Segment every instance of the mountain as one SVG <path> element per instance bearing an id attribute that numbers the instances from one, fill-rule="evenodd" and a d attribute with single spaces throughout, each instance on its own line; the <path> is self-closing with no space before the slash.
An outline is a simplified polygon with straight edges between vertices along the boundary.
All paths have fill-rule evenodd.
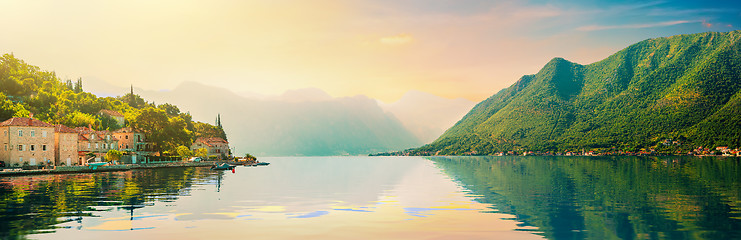
<path id="1" fill-rule="evenodd" d="M 720 146 L 741 147 L 741 65 L 741 31 L 723 33 L 705 33 L 649 39 L 630 46 L 601 61 L 586 65 L 577 64 L 561 58 L 553 58 L 537 74 L 524 76 L 511 86 L 480 102 L 454 126 L 432 143 L 420 148 L 415 151 L 454 155 L 470 153 L 485 154 L 511 150 L 556 151 L 590 149 L 594 148 L 628 150 L 663 146 L 662 141 L 670 139 L 681 146 L 674 149 L 681 151 L 697 146 Z"/>
<path id="2" fill-rule="evenodd" d="M 401 99 L 393 103 L 387 104 L 380 103 L 381 107 L 385 110 L 394 114 L 404 125 L 411 132 L 424 143 L 429 143 L 436 139 L 446 130 L 452 126 L 468 112 L 476 103 L 462 98 L 452 99 L 448 99 L 424 92 L 413 90 L 404 94 Z"/>
<path id="3" fill-rule="evenodd" d="M 377 152 L 397 150 L 418 146 L 423 144 L 398 121 L 393 115 L 382 110 L 374 100 L 364 96 L 341 98 L 331 98 L 319 89 L 312 89 L 288 92 L 278 98 L 258 99 L 241 97 L 223 88 L 213 87 L 187 81 L 170 91 L 144 91 L 139 94 L 156 102 L 167 102 L 187 107 L 196 120 L 209 122 L 214 121 L 209 119 L 199 119 L 198 116 L 214 116 L 221 113 L 221 121 L 229 136 L 230 146 L 235 147 L 237 153 L 250 153 L 260 156 L 311 156 L 334 155 L 363 155 Z"/>

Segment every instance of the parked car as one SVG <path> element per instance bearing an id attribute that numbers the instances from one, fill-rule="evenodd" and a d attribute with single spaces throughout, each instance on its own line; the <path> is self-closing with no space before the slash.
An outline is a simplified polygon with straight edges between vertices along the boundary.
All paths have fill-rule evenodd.
<path id="1" fill-rule="evenodd" d="M 199 157 L 193 157 L 189 159 L 189 161 L 194 162 L 199 162 L 203 160 Z"/>

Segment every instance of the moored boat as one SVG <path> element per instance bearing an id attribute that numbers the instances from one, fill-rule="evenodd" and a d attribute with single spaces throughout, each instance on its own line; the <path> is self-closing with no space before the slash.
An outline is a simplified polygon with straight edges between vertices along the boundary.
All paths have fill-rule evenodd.
<path id="1" fill-rule="evenodd" d="M 227 163 L 220 163 L 222 164 L 215 165 L 210 168 L 213 170 L 231 170 L 235 168 L 235 166 Z"/>

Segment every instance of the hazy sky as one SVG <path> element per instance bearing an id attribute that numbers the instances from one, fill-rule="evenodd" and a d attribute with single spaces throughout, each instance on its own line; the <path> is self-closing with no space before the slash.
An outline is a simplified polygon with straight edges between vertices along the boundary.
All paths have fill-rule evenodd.
<path id="1" fill-rule="evenodd" d="M 180 0 L 168 1 L 136 0 L 118 1 L 0 0 L 0 52 L 13 54 L 29 63 L 54 71 L 63 78 L 103 81 L 122 87 L 133 86 L 152 90 L 171 89 L 184 80 L 229 88 L 234 91 L 276 95 L 290 89 L 313 87 L 321 89 L 336 97 L 363 94 L 386 101 L 394 101 L 413 88 L 449 98 L 463 97 L 479 101 L 510 85 L 522 75 L 535 73 L 550 59 L 558 56 L 584 64 L 599 60 L 631 44 L 647 38 L 711 31 L 733 31 L 741 27 L 741 5 L 735 1 L 488 1 L 466 0 L 333 0 L 199 1 Z"/>

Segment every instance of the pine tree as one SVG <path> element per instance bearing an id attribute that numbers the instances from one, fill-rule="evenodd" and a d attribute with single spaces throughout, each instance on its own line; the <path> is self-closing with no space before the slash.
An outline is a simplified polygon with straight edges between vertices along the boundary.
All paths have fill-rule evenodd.
<path id="1" fill-rule="evenodd" d="M 83 92 L 82 82 L 82 78 L 78 78 L 78 79 L 75 85 L 73 90 L 74 90 L 75 93 L 79 93 Z"/>
<path id="2" fill-rule="evenodd" d="M 74 91 L 74 84 L 73 84 L 71 79 L 67 79 L 66 82 L 65 86 L 70 90 Z"/>

